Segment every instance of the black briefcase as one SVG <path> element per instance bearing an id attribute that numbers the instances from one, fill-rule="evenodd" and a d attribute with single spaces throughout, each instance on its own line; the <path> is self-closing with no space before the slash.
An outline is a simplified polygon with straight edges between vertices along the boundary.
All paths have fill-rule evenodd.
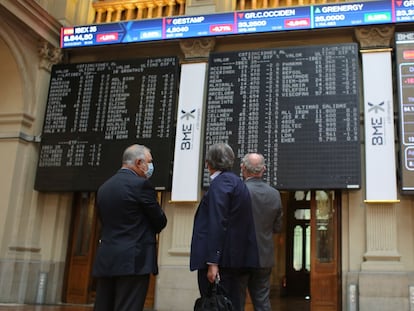
<path id="1" fill-rule="evenodd" d="M 209 290 L 207 295 L 199 298 L 195 301 L 194 311 L 233 311 L 232 303 L 229 298 L 227 298 L 224 288 L 220 285 L 218 280 L 214 281 L 216 282 L 210 284 Z"/>

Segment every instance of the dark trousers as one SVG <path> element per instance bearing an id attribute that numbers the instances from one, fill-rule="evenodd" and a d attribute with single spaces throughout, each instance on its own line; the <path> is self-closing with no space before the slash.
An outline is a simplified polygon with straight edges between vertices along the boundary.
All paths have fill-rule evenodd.
<path id="1" fill-rule="evenodd" d="M 220 285 L 224 288 L 226 296 L 231 300 L 233 307 L 233 311 L 238 311 L 242 310 L 240 305 L 241 297 L 240 295 L 241 291 L 240 283 L 241 269 L 225 268 L 219 268 L 220 281 Z M 207 269 L 198 270 L 198 284 L 201 297 L 207 295 L 210 284 L 207 278 Z"/>
<path id="2" fill-rule="evenodd" d="M 149 284 L 149 274 L 144 275 L 111 277 L 102 277 L 97 279 L 96 298 L 94 308 L 95 311 L 132 311 L 130 310 L 138 311 L 143 310 L 146 296 Z"/>
<path id="3" fill-rule="evenodd" d="M 248 289 L 255 311 L 270 311 L 272 310 L 269 297 L 270 291 L 270 279 L 272 268 L 256 268 L 254 269 L 247 269 L 243 272 L 240 280 L 241 284 L 241 300 L 242 310 L 244 310 L 245 301 L 246 297 L 246 289 Z"/>

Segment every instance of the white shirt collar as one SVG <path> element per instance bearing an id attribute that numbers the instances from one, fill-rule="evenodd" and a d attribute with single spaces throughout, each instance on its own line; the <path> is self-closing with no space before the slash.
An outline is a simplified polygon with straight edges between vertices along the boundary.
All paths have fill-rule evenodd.
<path id="1" fill-rule="evenodd" d="M 222 171 L 215 171 L 210 177 L 210 179 L 211 181 L 215 179 Z"/>

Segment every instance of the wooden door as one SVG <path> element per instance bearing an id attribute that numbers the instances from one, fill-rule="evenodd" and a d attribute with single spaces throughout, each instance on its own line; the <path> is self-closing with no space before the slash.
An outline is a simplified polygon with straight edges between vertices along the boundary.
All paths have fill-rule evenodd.
<path id="1" fill-rule="evenodd" d="M 286 283 L 285 294 L 289 296 L 301 297 L 305 299 L 310 299 L 310 305 L 311 311 L 334 311 L 341 310 L 341 289 L 340 218 L 340 192 L 330 191 L 297 191 L 291 193 L 287 205 L 286 254 Z"/>
<path id="2" fill-rule="evenodd" d="M 89 304 L 94 302 L 96 290 L 95 280 L 92 276 L 92 267 L 100 234 L 100 223 L 98 220 L 95 203 L 95 193 L 89 193 L 83 192 L 74 194 L 74 199 L 70 239 L 69 244 L 67 258 L 67 263 L 65 273 L 65 283 L 63 291 L 63 301 L 68 303 L 79 304 Z M 154 305 L 155 283 L 155 277 L 150 274 L 150 282 L 145 304 L 145 308 L 152 309 Z M 161 193 L 159 193 L 158 198 L 161 202 Z"/>
<path id="3" fill-rule="evenodd" d="M 334 311 L 341 310 L 341 279 L 340 270 L 341 266 L 340 245 L 340 193 L 333 191 L 317 191 L 312 193 L 311 212 L 311 311 Z"/>
<path id="4" fill-rule="evenodd" d="M 63 297 L 63 301 L 69 303 L 80 304 L 91 303 L 94 295 L 92 293 L 93 281 L 91 276 L 91 272 L 97 241 L 96 233 L 97 221 L 95 203 L 95 193 L 82 192 L 74 194 L 74 200 L 71 230 L 71 234 L 68 251 L 66 271 L 66 283 Z"/>
<path id="5" fill-rule="evenodd" d="M 307 199 L 305 192 L 290 193 L 287 209 L 287 221 L 286 244 L 286 283 L 285 294 L 289 296 L 300 297 L 305 298 L 310 296 L 310 269 L 311 265 L 310 258 L 311 245 L 310 236 L 310 220 L 311 216 L 310 205 L 310 195 Z"/>

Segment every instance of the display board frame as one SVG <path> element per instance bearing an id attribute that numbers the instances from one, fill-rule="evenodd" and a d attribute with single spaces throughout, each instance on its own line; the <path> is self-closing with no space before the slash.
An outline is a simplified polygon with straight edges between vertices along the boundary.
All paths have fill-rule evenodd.
<path id="1" fill-rule="evenodd" d="M 41 139 L 35 183 L 35 189 L 39 191 L 96 191 L 101 184 L 122 166 L 122 154 L 126 147 L 133 144 L 141 144 L 150 147 L 154 162 L 155 170 L 151 181 L 157 190 L 171 189 L 171 176 L 173 156 L 179 72 L 179 62 L 177 57 L 150 57 L 137 59 L 53 65 L 52 69 L 44 122 Z"/>
<path id="2" fill-rule="evenodd" d="M 233 169 L 236 173 L 240 173 L 240 160 L 247 152 L 258 152 L 263 154 L 267 162 L 267 169 L 263 179 L 280 190 L 333 189 L 359 189 L 361 185 L 360 110 L 360 78 L 358 45 L 354 43 L 335 45 L 323 45 L 229 52 L 211 53 L 209 60 L 208 83 L 206 105 L 205 153 L 210 145 L 221 142 L 227 143 L 234 149 L 236 160 Z M 205 189 L 209 184 L 209 172 L 205 168 L 202 184 Z"/>
<path id="3" fill-rule="evenodd" d="M 398 148 L 399 152 L 399 188 L 402 194 L 414 194 L 414 109 L 414 32 L 395 32 L 396 70 L 398 93 L 398 106 L 399 122 L 398 126 L 399 134 L 399 144 Z"/>

